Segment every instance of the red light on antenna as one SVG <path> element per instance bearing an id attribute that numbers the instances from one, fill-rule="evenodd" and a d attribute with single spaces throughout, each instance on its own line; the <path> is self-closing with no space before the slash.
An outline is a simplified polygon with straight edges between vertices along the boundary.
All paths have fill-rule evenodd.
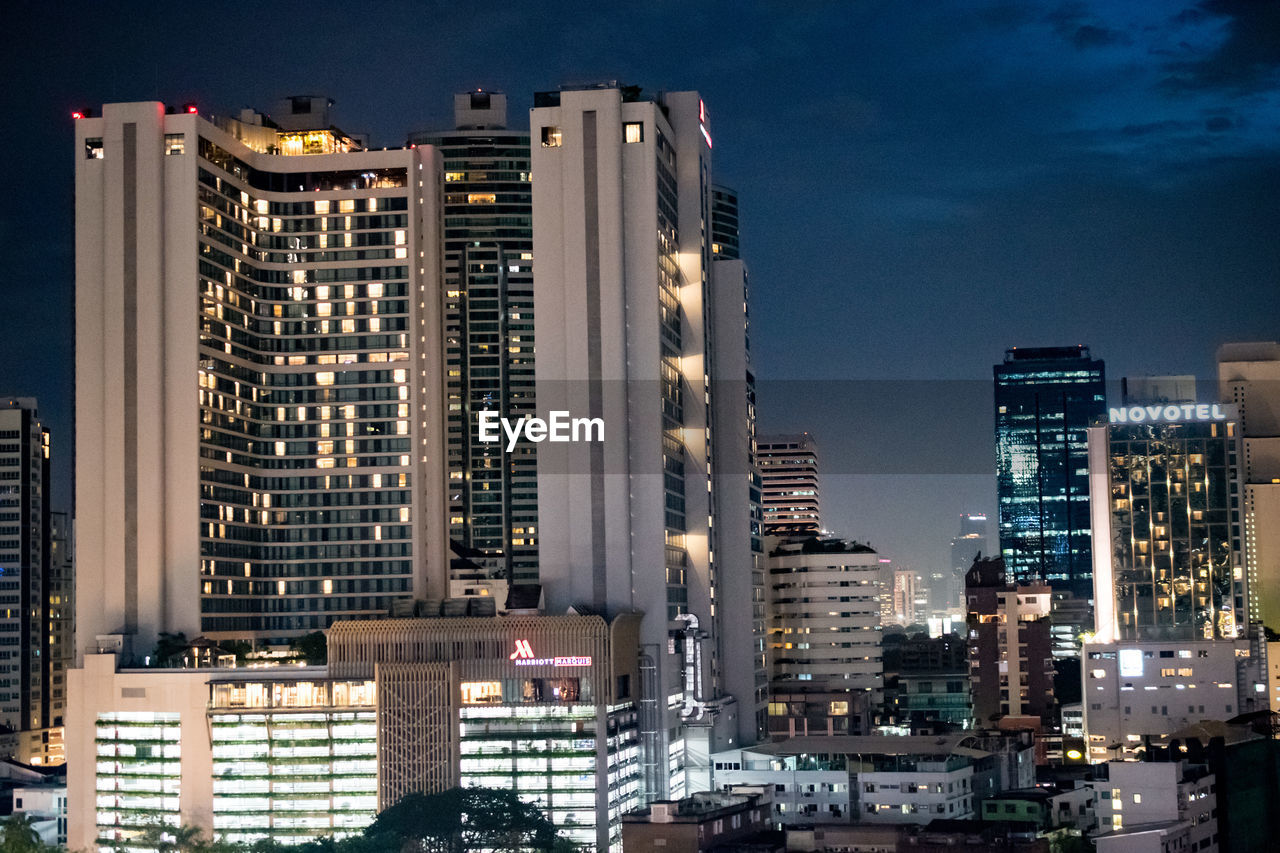
<path id="1" fill-rule="evenodd" d="M 80 111 L 74 111 L 70 114 L 73 120 L 78 120 L 84 118 L 84 113 Z"/>
<path id="2" fill-rule="evenodd" d="M 185 111 L 189 114 L 194 114 L 198 113 L 198 107 L 194 104 L 186 104 L 185 107 Z"/>

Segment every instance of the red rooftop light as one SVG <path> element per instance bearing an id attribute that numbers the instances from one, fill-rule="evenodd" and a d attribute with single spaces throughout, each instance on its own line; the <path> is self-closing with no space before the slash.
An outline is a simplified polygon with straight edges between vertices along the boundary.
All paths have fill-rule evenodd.
<path id="1" fill-rule="evenodd" d="M 185 112 L 190 114 L 194 114 L 198 113 L 198 109 L 196 104 L 192 103 L 184 104 L 185 108 Z"/>
<path id="2" fill-rule="evenodd" d="M 78 120 L 84 118 L 84 113 L 80 111 L 74 111 L 70 114 L 73 120 Z"/>

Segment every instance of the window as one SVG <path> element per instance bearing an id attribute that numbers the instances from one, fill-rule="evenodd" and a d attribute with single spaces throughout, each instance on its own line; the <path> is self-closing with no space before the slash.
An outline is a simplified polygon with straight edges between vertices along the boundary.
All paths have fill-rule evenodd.
<path id="1" fill-rule="evenodd" d="M 625 143 L 639 143 L 643 141 L 643 124 L 639 122 L 628 122 L 624 124 L 624 139 Z"/>
<path id="2" fill-rule="evenodd" d="M 103 159 L 104 155 L 103 144 L 102 138 L 85 138 L 85 155 L 86 159 Z"/>
<path id="3" fill-rule="evenodd" d="M 173 134 L 165 134 L 164 139 L 164 146 L 166 155 L 181 155 L 185 153 L 185 136 L 181 133 L 175 133 Z"/>
<path id="4" fill-rule="evenodd" d="M 562 133 L 560 127 L 546 126 L 541 129 L 541 141 L 542 147 L 547 148 L 562 147 Z"/>

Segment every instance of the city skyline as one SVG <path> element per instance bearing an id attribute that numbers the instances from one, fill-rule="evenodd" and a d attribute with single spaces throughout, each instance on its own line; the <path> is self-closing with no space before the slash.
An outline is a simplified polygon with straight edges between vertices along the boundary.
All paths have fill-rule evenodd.
<path id="1" fill-rule="evenodd" d="M 484 19 L 487 10 L 386 6 L 375 27 L 361 28 L 338 9 L 301 24 L 272 9 L 257 12 L 260 27 L 290 34 L 265 67 L 210 69 L 235 34 L 234 15 L 203 17 L 179 8 L 150 16 L 145 52 L 130 17 L 89 6 L 59 9 L 77 24 L 57 40 L 48 11 L 30 9 L 14 29 L 13 96 L 27 167 L 12 175 L 2 240 L 14 271 L 5 279 L 4 393 L 37 397 L 54 436 L 54 507 L 69 508 L 70 417 L 70 149 L 72 108 L 156 97 L 226 114 L 305 91 L 334 97 L 338 126 L 395 147 L 413 130 L 448 126 L 451 93 L 485 85 L 508 92 L 512 127 L 519 127 L 534 92 L 582 80 L 616 79 L 654 89 L 699 88 L 716 127 L 718 178 L 741 193 L 742 241 L 753 275 L 753 346 L 759 374 L 761 431 L 812 431 L 823 446 L 827 525 L 922 571 L 945 559 L 956 512 L 995 510 L 989 402 L 976 395 L 948 450 L 975 459 L 942 482 L 920 470 L 866 471 L 861 460 L 893 446 L 881 412 L 801 411 L 789 402 L 807 380 L 881 380 L 903 397 L 892 419 L 914 454 L 937 450 L 941 436 L 927 424 L 930 388 L 899 385 L 901 380 L 979 381 L 1005 348 L 1086 343 L 1117 377 L 1142 373 L 1212 373 L 1213 352 L 1227 340 L 1273 340 L 1276 316 L 1267 299 L 1280 259 L 1274 243 L 1280 162 L 1275 143 L 1277 50 L 1260 38 L 1275 12 L 1222 2 L 1138 11 L 1119 4 L 942 6 L 926 19 L 894 4 L 816 7 L 780 16 L 764 5 L 726 15 L 715 3 L 678 11 L 662 4 L 602 12 L 567 3 L 545 19 L 504 7 L 486 27 L 456 39 L 460 15 Z M 673 13 L 689 17 L 670 46 L 664 22 Z M 506 34 L 516 46 L 499 54 L 489 48 Z M 1142 299 L 1141 323 L 1125 308 Z M 426 61 L 398 64 L 396 52 Z M 629 44 L 615 48 L 625 23 Z M 1219 298 L 1228 275 L 1233 296 Z"/>

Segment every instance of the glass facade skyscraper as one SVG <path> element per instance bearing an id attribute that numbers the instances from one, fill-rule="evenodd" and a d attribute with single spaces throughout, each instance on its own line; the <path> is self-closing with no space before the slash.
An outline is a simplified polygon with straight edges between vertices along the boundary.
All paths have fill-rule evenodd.
<path id="1" fill-rule="evenodd" d="M 455 95 L 455 130 L 412 134 L 409 142 L 437 146 L 444 161 L 444 330 L 446 366 L 449 533 L 469 565 L 478 565 L 491 577 L 517 582 L 537 581 L 537 530 L 536 443 L 521 442 L 507 454 L 493 444 L 480 442 L 476 423 L 480 411 L 493 411 L 512 422 L 535 414 L 532 198 L 528 131 L 506 129 L 506 97 L 503 93 L 478 91 Z"/>
<path id="2" fill-rule="evenodd" d="M 995 366 L 995 423 L 1000 549 L 1010 581 L 1021 583 L 1039 579 L 1054 587 L 1087 599 L 1092 593 L 1092 577 L 1086 428 L 1106 411 L 1104 362 L 1091 358 L 1087 346 L 1054 348 L 1014 348 L 1007 351 L 1003 363 Z"/>
<path id="3" fill-rule="evenodd" d="M 1098 547 L 1109 547 L 1116 626 L 1120 640 L 1181 639 L 1236 639 L 1246 627 L 1245 587 L 1240 560 L 1238 433 L 1234 418 L 1217 420 L 1126 424 L 1112 423 L 1106 431 L 1110 501 L 1110 543 L 1098 543 Z"/>

